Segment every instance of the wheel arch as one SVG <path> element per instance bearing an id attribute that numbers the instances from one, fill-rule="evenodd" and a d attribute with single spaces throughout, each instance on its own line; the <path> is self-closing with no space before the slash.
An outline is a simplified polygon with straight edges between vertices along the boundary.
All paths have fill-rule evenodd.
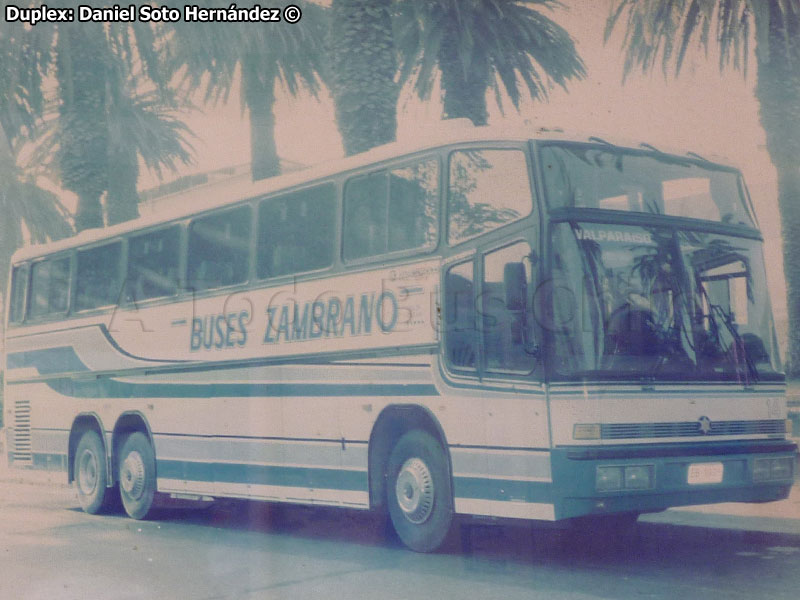
<path id="1" fill-rule="evenodd" d="M 112 435 L 112 450 L 110 458 L 111 468 L 110 472 L 111 474 L 110 481 L 117 482 L 119 478 L 118 467 L 118 457 L 124 441 L 127 435 L 136 432 L 141 432 L 146 436 L 155 454 L 155 447 L 152 432 L 148 421 L 144 415 L 139 411 L 128 411 L 121 414 L 115 423 Z"/>
<path id="2" fill-rule="evenodd" d="M 68 441 L 67 468 L 68 466 L 68 483 L 73 483 L 75 476 L 74 469 L 75 453 L 81 438 L 87 431 L 95 431 L 100 437 L 101 443 L 106 456 L 106 466 L 107 472 L 110 472 L 110 458 L 101 418 L 95 412 L 84 412 L 78 414 L 73 421 L 70 431 Z"/>
<path id="3" fill-rule="evenodd" d="M 376 420 L 370 435 L 368 447 L 368 470 L 370 507 L 385 509 L 386 489 L 385 471 L 391 451 L 401 436 L 410 431 L 417 429 L 427 432 L 441 444 L 447 464 L 449 474 L 452 482 L 452 463 L 445 433 L 439 421 L 431 411 L 426 407 L 415 404 L 393 404 L 385 407 Z"/>

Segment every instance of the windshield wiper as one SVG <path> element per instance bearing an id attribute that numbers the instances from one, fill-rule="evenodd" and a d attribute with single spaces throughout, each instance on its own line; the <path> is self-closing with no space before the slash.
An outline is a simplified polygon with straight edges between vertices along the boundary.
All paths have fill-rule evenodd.
<path id="1" fill-rule="evenodd" d="M 686 155 L 704 162 L 716 166 L 716 163 L 697 153 L 692 151 L 688 151 L 687 150 Z"/>
<path id="2" fill-rule="evenodd" d="M 734 350 L 734 359 L 736 359 L 736 352 L 741 351 L 748 376 L 756 383 L 759 379 L 759 375 L 757 367 L 747 351 L 744 341 L 741 335 L 738 331 L 733 320 L 732 313 L 723 309 L 720 305 L 712 303 L 710 299 L 707 291 L 702 284 L 699 287 L 709 307 L 709 311 L 708 315 L 703 315 L 709 319 L 711 328 L 712 326 L 719 346 L 719 329 L 715 315 L 716 312 L 720 317 L 722 322 L 732 338 L 732 346 Z M 738 360 L 736 366 L 738 373 L 739 365 Z"/>
<path id="3" fill-rule="evenodd" d="M 588 139 L 589 141 L 598 143 L 602 144 L 611 148 L 618 148 L 620 147 L 616 145 L 611 143 L 604 139 L 597 136 L 590 136 Z"/>
<path id="4" fill-rule="evenodd" d="M 692 165 L 692 161 L 685 158 L 664 152 L 649 143 L 643 142 L 638 145 L 657 157 L 659 161 L 668 164 L 683 166 Z"/>

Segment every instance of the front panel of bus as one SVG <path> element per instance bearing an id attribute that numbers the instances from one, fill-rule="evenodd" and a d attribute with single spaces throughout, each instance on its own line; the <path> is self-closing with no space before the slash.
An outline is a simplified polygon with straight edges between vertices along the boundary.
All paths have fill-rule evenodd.
<path id="1" fill-rule="evenodd" d="M 539 320 L 547 331 L 547 363 L 553 447 L 552 462 L 557 518 L 594 514 L 658 511 L 676 505 L 732 501 L 767 501 L 786 497 L 792 482 L 795 446 L 786 440 L 784 385 L 767 288 L 762 242 L 738 172 L 703 161 L 617 147 L 609 144 L 539 143 L 537 153 L 548 214 L 546 261 L 551 292 Z"/>

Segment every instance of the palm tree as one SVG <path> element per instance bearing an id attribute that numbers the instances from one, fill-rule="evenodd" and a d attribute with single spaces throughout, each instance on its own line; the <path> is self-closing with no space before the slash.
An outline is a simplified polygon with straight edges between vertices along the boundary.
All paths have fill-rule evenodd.
<path id="1" fill-rule="evenodd" d="M 778 201 L 782 224 L 784 267 L 787 285 L 789 324 L 789 376 L 800 377 L 800 168 L 800 23 L 800 0 L 617 0 L 607 24 L 606 41 L 617 24 L 624 24 L 625 75 L 637 67 L 646 73 L 659 64 L 666 74 L 672 70 L 678 76 L 690 46 L 698 46 L 707 52 L 711 44 L 718 45 L 720 69 L 733 65 L 747 76 L 751 37 L 755 39 L 757 70 L 756 96 L 760 106 L 761 121 L 766 134 L 767 149 L 778 174 Z"/>
<path id="2" fill-rule="evenodd" d="M 54 76 L 57 83 L 55 93 L 57 106 L 56 133 L 43 145 L 53 151 L 61 185 L 79 196 L 74 225 L 79 230 L 104 224 L 101 196 L 107 192 L 108 222 L 112 223 L 138 216 L 135 182 L 138 177 L 137 154 L 142 156 L 149 167 L 156 165 L 175 169 L 175 160 L 187 162 L 189 158 L 188 145 L 184 136 L 187 130 L 165 112 L 174 108 L 167 86 L 169 77 L 160 58 L 161 41 L 151 23 L 41 23 L 31 29 L 15 23 L 8 27 L 8 39 L 16 51 L 27 57 L 23 79 L 30 81 L 29 91 L 38 88 L 36 97 L 41 98 L 47 79 Z M 143 81 L 156 90 L 163 101 L 157 111 L 151 94 L 141 105 L 142 93 L 137 90 Z M 131 108 L 138 104 L 140 110 L 146 110 L 148 118 L 132 119 Z M 151 135 L 138 129 L 144 121 L 150 125 Z M 162 141 L 161 146 L 152 144 L 153 138 Z M 152 134 L 154 126 L 159 126 L 158 134 Z M 119 192 L 126 189 L 125 198 Z"/>
<path id="3" fill-rule="evenodd" d="M 58 156 L 62 186 L 78 195 L 78 206 L 75 219 L 76 230 L 103 226 L 101 197 L 108 184 L 108 116 L 106 111 L 107 97 L 106 83 L 109 78 L 108 45 L 102 23 L 74 24 L 61 24 L 56 44 L 56 71 L 60 97 L 59 112 L 60 134 Z"/>
<path id="4" fill-rule="evenodd" d="M 391 16 L 392 0 L 333 0 L 331 7 L 331 26 L 329 36 L 330 86 L 334 102 L 337 122 L 346 154 L 351 155 L 394 140 L 396 133 L 396 116 L 399 85 L 395 79 L 397 68 Z"/>
<path id="5" fill-rule="evenodd" d="M 139 159 L 160 178 L 164 168 L 174 172 L 178 171 L 178 163 L 191 164 L 191 145 L 187 138 L 193 135 L 190 129 L 174 114 L 184 107 L 170 89 L 145 91 L 139 91 L 139 78 L 131 77 L 112 89 L 112 98 L 108 108 L 108 180 L 106 200 L 106 213 L 108 226 L 138 217 L 138 195 L 136 188 L 139 176 Z"/>
<path id="6" fill-rule="evenodd" d="M 70 235 L 72 231 L 66 210 L 54 195 L 37 187 L 33 181 L 21 178 L 17 165 L 15 148 L 35 133 L 37 123 L 45 108 L 39 71 L 30 67 L 36 60 L 35 56 L 16 45 L 15 41 L 5 30 L 0 32 L 0 64 L 4 65 L 0 72 L 0 212 L 3 216 L 0 222 L 0 296 L 4 293 L 11 254 L 26 241 L 42 242 Z"/>
<path id="7" fill-rule="evenodd" d="M 566 88 L 567 80 L 585 76 L 584 65 L 568 32 L 541 12 L 541 8 L 551 9 L 559 4 L 556 0 L 540 0 L 536 2 L 509 0 L 406 0 L 397 3 L 396 36 L 401 65 L 401 81 L 413 79 L 419 98 L 428 99 L 439 71 L 445 118 L 467 117 L 476 125 L 486 125 L 488 116 L 485 92 L 492 87 L 498 106 L 502 109 L 501 90 L 505 91 L 516 109 L 521 98 L 520 79 L 533 99 L 547 98 L 549 86 L 554 83 Z"/>
<path id="8" fill-rule="evenodd" d="M 280 25 L 247 23 L 238 25 L 229 23 L 222 26 L 212 23 L 175 23 L 171 28 L 166 50 L 171 68 L 175 70 L 185 67 L 185 82 L 188 94 L 200 89 L 205 91 L 205 100 L 213 102 L 226 101 L 239 71 L 243 107 L 249 110 L 251 141 L 252 178 L 256 180 L 280 174 L 280 164 L 274 137 L 275 121 L 273 107 L 276 97 L 276 84 L 281 83 L 293 97 L 304 89 L 315 95 L 319 89 L 324 60 L 323 44 L 327 23 L 327 9 L 317 5 L 302 3 L 302 18 L 298 23 Z"/>
<path id="9" fill-rule="evenodd" d="M 25 243 L 41 243 L 67 237 L 73 233 L 68 210 L 61 204 L 56 195 L 37 186 L 33 180 L 22 178 L 16 168 L 16 162 L 7 136 L 4 130 L 0 129 L 0 213 L 4 214 L 0 222 L 0 279 L 4 292 L 7 279 L 10 259 L 13 252 Z"/>

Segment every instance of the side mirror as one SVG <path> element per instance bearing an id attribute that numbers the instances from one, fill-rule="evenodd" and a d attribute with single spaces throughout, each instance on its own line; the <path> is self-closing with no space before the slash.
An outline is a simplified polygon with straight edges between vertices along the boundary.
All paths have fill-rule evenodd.
<path id="1" fill-rule="evenodd" d="M 504 269 L 503 280 L 506 309 L 514 311 L 522 311 L 526 309 L 527 303 L 527 281 L 525 268 L 522 262 L 513 262 L 505 264 Z"/>
<path id="2" fill-rule="evenodd" d="M 539 258 L 538 254 L 535 250 L 531 250 L 531 252 L 524 258 L 527 258 L 530 262 L 531 267 L 532 269 L 538 264 Z"/>

